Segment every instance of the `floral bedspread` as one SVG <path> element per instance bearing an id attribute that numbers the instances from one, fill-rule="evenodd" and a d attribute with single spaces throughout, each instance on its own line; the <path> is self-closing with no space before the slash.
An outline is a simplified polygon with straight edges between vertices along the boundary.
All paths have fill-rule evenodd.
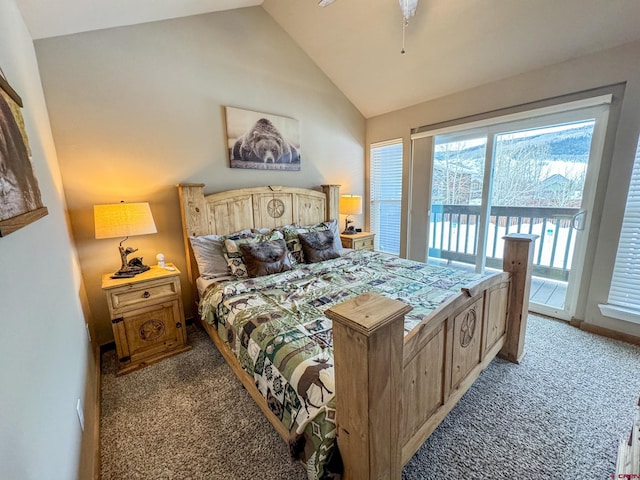
<path id="1" fill-rule="evenodd" d="M 370 291 L 411 304 L 414 308 L 405 318 L 405 333 L 411 330 L 426 315 L 466 284 L 479 279 L 480 275 L 449 268 L 437 267 L 369 251 L 351 251 L 339 258 L 313 264 L 297 265 L 293 270 L 263 277 L 227 282 L 212 287 L 204 295 L 200 305 L 202 318 L 216 328 L 221 338 L 225 340 L 246 371 L 254 377 L 256 384 L 272 411 L 290 431 L 290 447 L 292 455 L 306 463 L 309 480 L 339 478 L 341 462 L 334 444 L 336 436 L 332 338 L 331 321 L 322 313 L 334 305 L 362 293 Z"/>

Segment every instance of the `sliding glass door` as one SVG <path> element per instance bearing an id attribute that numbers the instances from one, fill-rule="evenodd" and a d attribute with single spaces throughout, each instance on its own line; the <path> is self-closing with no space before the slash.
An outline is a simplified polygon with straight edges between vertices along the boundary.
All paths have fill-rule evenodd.
<path id="1" fill-rule="evenodd" d="M 465 132 L 461 134 L 443 135 L 435 137 L 432 173 L 430 237 L 428 263 L 439 264 L 455 261 L 463 265 L 475 266 L 482 257 L 477 255 L 478 250 L 480 221 L 487 140 L 487 135 L 482 133 Z M 482 270 L 481 262 L 477 269 Z"/>
<path id="2" fill-rule="evenodd" d="M 502 264 L 503 236 L 509 233 L 532 233 L 537 235 L 530 303 L 531 310 L 559 318 L 570 319 L 575 310 L 575 302 L 590 222 L 590 215 L 599 167 L 608 110 L 605 105 L 574 110 L 433 135 L 428 263 L 445 263 L 482 272 L 486 269 L 500 269 Z"/>

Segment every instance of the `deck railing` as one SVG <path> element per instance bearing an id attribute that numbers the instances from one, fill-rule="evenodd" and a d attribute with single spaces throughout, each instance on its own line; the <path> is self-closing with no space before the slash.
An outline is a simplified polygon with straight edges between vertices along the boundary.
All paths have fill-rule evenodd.
<path id="1" fill-rule="evenodd" d="M 578 208 L 532 207 L 516 207 L 494 206 L 490 211 L 486 249 L 486 266 L 492 268 L 500 268 L 502 261 L 503 242 L 502 237 L 508 233 L 532 233 L 540 236 L 535 246 L 533 275 L 567 282 L 575 241 L 575 237 L 572 226 L 572 220 L 579 212 Z M 430 232 L 429 257 L 475 265 L 478 245 L 477 227 L 480 222 L 481 206 L 469 205 L 433 205 L 431 213 Z"/>

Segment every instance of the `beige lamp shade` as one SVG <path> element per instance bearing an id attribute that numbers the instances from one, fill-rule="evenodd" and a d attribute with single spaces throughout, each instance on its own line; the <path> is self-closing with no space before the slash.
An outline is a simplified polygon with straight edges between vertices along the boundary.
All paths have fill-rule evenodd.
<path id="1" fill-rule="evenodd" d="M 124 203 L 100 205 L 94 205 L 95 235 L 96 239 L 123 237 L 156 233 L 157 231 L 150 207 L 148 202 L 142 203 Z"/>
<path id="2" fill-rule="evenodd" d="M 340 213 L 344 215 L 358 215 L 362 213 L 362 197 L 359 195 L 354 195 L 346 194 L 340 196 Z"/>

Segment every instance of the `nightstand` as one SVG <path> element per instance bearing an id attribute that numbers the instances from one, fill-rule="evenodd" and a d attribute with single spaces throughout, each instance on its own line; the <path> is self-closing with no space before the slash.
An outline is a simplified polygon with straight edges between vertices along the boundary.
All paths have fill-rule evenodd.
<path id="1" fill-rule="evenodd" d="M 189 350 L 182 303 L 179 270 L 170 264 L 166 265 L 176 269 L 172 271 L 155 266 L 133 278 L 111 279 L 109 273 L 102 276 L 102 288 L 106 294 L 117 352 L 118 362 L 118 375 L 133 371 L 170 356 Z"/>
<path id="2" fill-rule="evenodd" d="M 357 250 L 366 250 L 373 251 L 374 247 L 374 241 L 375 233 L 365 232 L 359 232 L 352 235 L 340 234 L 343 249 L 344 248 L 349 248 Z"/>

